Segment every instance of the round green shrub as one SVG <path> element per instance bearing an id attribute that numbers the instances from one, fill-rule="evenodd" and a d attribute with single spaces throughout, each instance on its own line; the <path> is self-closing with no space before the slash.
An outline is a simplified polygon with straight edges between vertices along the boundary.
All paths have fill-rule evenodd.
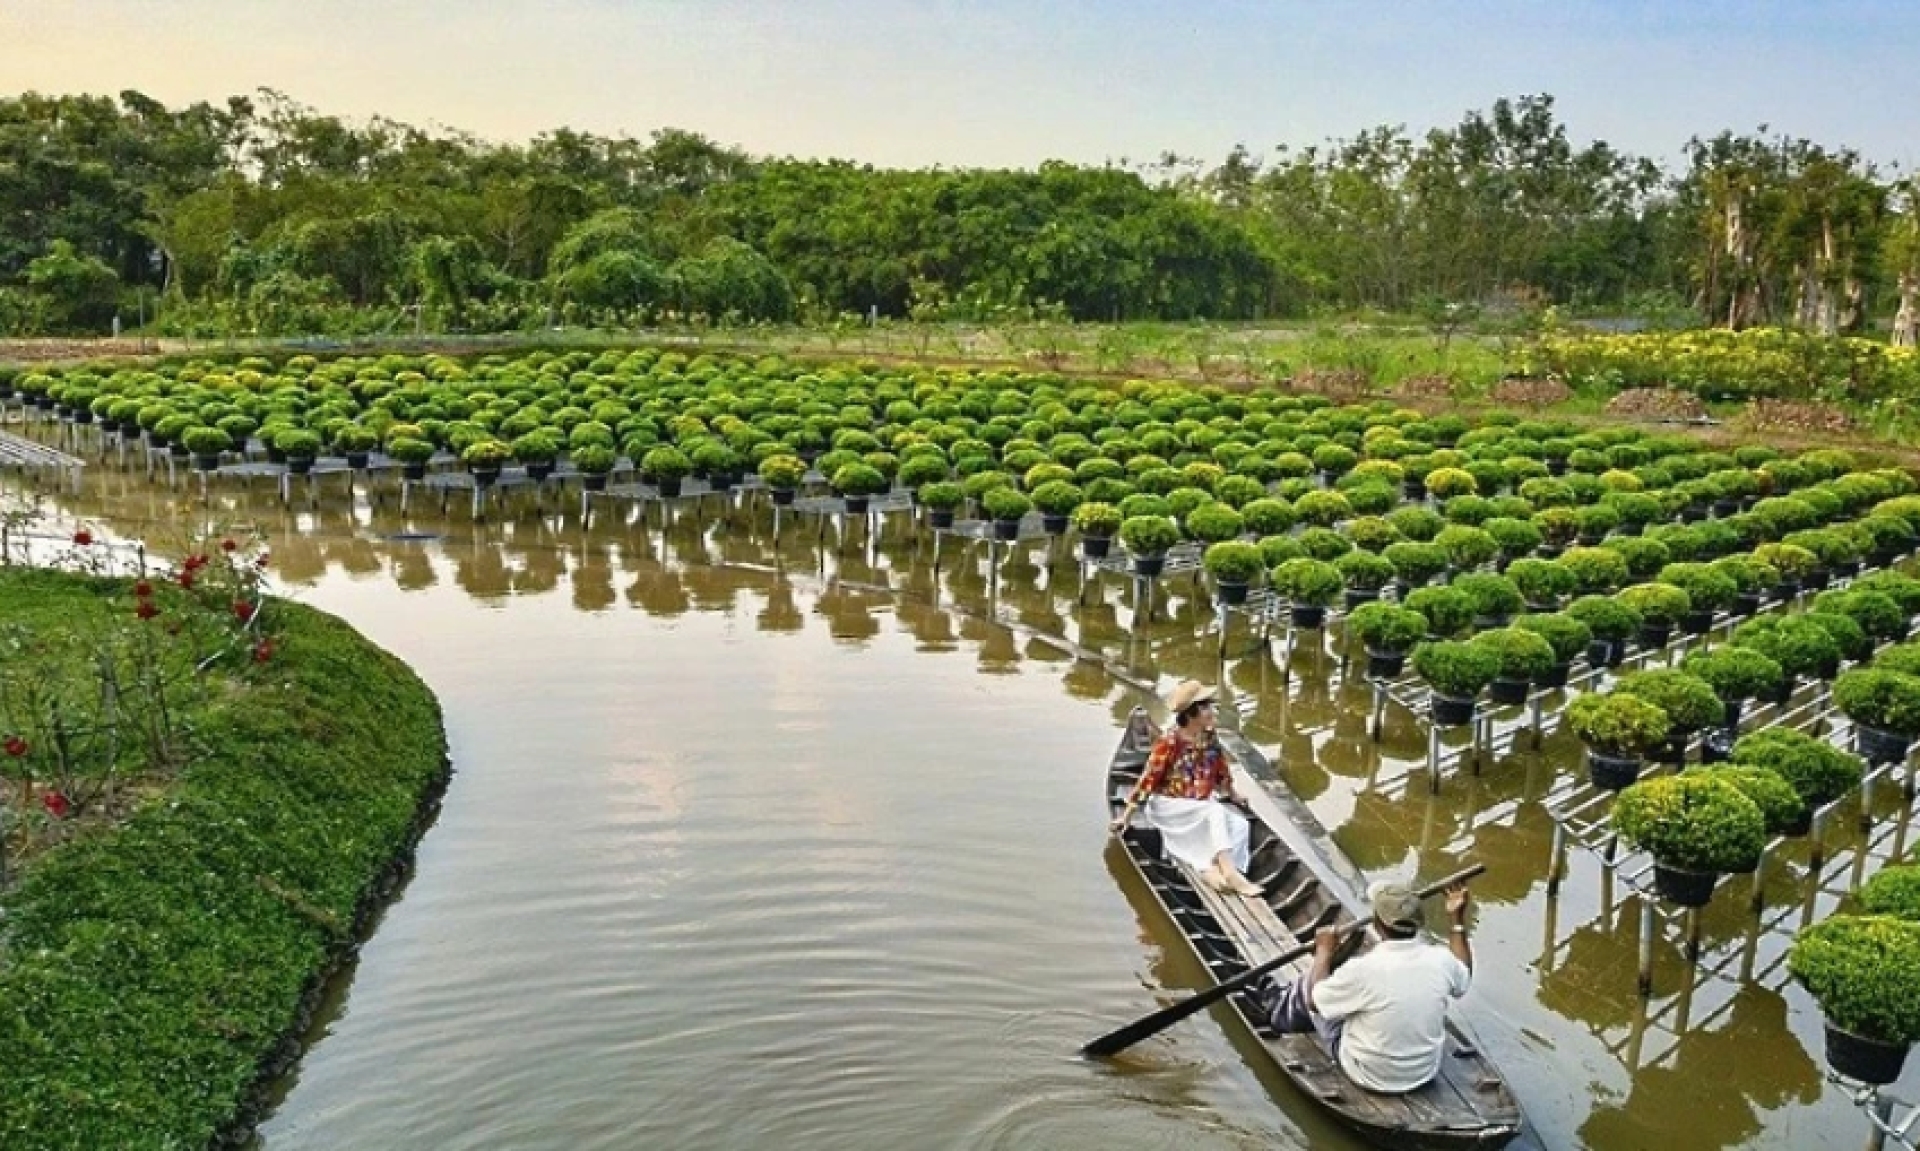
<path id="1" fill-rule="evenodd" d="M 1351 516 L 1352 508 L 1347 498 L 1337 491 L 1325 490 L 1314 490 L 1303 494 L 1293 502 L 1293 508 L 1298 521 L 1310 525 L 1328 527 Z"/>
<path id="2" fill-rule="evenodd" d="M 1805 813 L 1805 805 L 1796 790 L 1781 776 L 1764 768 L 1748 765 L 1728 764 L 1693 770 L 1695 774 L 1710 775 L 1732 784 L 1760 810 L 1765 834 L 1770 837 L 1779 834 L 1802 818 Z"/>
<path id="3" fill-rule="evenodd" d="M 1601 754 L 1638 759 L 1667 740 L 1671 730 L 1669 716 L 1656 705 L 1636 696 L 1617 693 L 1586 693 L 1574 698 L 1566 712 L 1568 727 L 1581 741 Z"/>
<path id="4" fill-rule="evenodd" d="M 1899 672 L 1869 668 L 1845 672 L 1833 684 L 1833 700 L 1839 710 L 1857 723 L 1910 738 L 1920 736 L 1920 677 Z"/>
<path id="5" fill-rule="evenodd" d="M 1493 539 L 1503 555 L 1516 559 L 1530 553 L 1544 541 L 1540 530 L 1531 520 L 1511 517 L 1495 517 L 1485 521 L 1483 528 Z"/>
<path id="6" fill-rule="evenodd" d="M 1738 872 L 1752 869 L 1766 841 L 1764 817 L 1758 807 L 1731 783 L 1708 774 L 1690 772 L 1640 781 L 1622 791 L 1613 804 L 1612 824 L 1623 838 L 1645 850 L 1666 866 L 1697 872 Z"/>
<path id="7" fill-rule="evenodd" d="M 835 491 L 844 496 L 860 497 L 882 494 L 889 489 L 890 483 L 885 475 L 869 464 L 856 462 L 844 465 L 831 475 L 830 482 Z M 649 452 L 648 459 L 652 458 L 653 453 Z"/>
<path id="8" fill-rule="evenodd" d="M 1865 661 L 1872 655 L 1874 646 L 1872 639 L 1858 622 L 1851 617 L 1820 610 L 1806 612 L 1803 618 L 1810 623 L 1817 625 L 1827 632 L 1838 647 L 1844 660 Z"/>
<path id="9" fill-rule="evenodd" d="M 1368 649 L 1382 652 L 1403 653 L 1410 650 L 1428 635 L 1429 621 L 1418 612 L 1392 604 L 1373 602 L 1356 607 L 1347 617 L 1347 625 Z"/>
<path id="10" fill-rule="evenodd" d="M 981 506 L 987 517 L 997 522 L 1018 522 L 1033 510 L 1033 500 L 1013 487 L 997 487 L 986 492 L 981 499 Z"/>
<path id="11" fill-rule="evenodd" d="M 1920 922 L 1920 864 L 1900 864 L 1885 868 L 1868 880 L 1856 894 L 1857 904 L 1868 914 L 1890 916 L 1910 922 Z"/>
<path id="12" fill-rule="evenodd" d="M 1242 533 L 1245 524 L 1240 513 L 1224 503 L 1208 502 L 1193 509 L 1186 515 L 1183 525 L 1187 535 L 1197 541 L 1211 543 L 1238 538 Z"/>
<path id="13" fill-rule="evenodd" d="M 663 445 L 649 450 L 640 461 L 640 471 L 650 479 L 657 481 L 683 479 L 692 473 L 693 467 L 692 460 L 675 446 Z"/>
<path id="14" fill-rule="evenodd" d="M 1410 541 L 1388 545 L 1381 554 L 1393 565 L 1397 579 L 1415 587 L 1423 585 L 1446 569 L 1449 561 L 1446 551 L 1434 544 Z"/>
<path id="15" fill-rule="evenodd" d="M 1401 540 L 1403 535 L 1385 518 L 1378 516 L 1360 516 L 1346 523 L 1342 529 L 1344 535 L 1357 547 L 1376 553 Z"/>
<path id="16" fill-rule="evenodd" d="M 1659 573 L 1659 583 L 1678 588 L 1688 596 L 1692 612 L 1719 612 L 1731 606 L 1740 589 L 1728 574 L 1704 563 L 1694 562 L 1668 563 Z"/>
<path id="17" fill-rule="evenodd" d="M 1386 514 L 1384 518 L 1410 542 L 1431 542 L 1443 528 L 1447 526 L 1444 519 L 1428 508 L 1416 506 L 1405 506 Z"/>
<path id="18" fill-rule="evenodd" d="M 1920 581 L 1902 573 L 1888 570 L 1872 572 L 1853 581 L 1848 589 L 1857 592 L 1875 592 L 1886 595 L 1893 599 L 1909 617 L 1920 613 Z"/>
<path id="19" fill-rule="evenodd" d="M 1518 589 L 1527 604 L 1549 606 L 1558 604 L 1562 598 L 1573 593 L 1578 588 L 1578 581 L 1573 572 L 1557 560 L 1519 559 L 1509 565 L 1505 573 Z"/>
<path id="20" fill-rule="evenodd" d="M 1247 502 L 1240 510 L 1247 531 L 1260 537 L 1283 534 L 1292 528 L 1296 519 L 1292 506 L 1283 500 L 1272 498 L 1264 498 Z"/>
<path id="21" fill-rule="evenodd" d="M 1435 499 L 1443 502 L 1458 496 L 1477 493 L 1477 483 L 1470 473 L 1461 468 L 1441 467 L 1427 473 L 1425 483 L 1427 490 Z"/>
<path id="22" fill-rule="evenodd" d="M 1642 623 L 1642 617 L 1636 609 L 1612 596 L 1602 595 L 1587 595 L 1575 599 L 1566 610 L 1568 614 L 1589 628 L 1595 639 L 1616 642 L 1626 640 L 1638 631 Z"/>
<path id="23" fill-rule="evenodd" d="M 1826 591 L 1814 598 L 1813 609 L 1817 612 L 1839 614 L 1853 619 L 1869 637 L 1882 640 L 1896 638 L 1907 631 L 1909 617 L 1893 598 L 1881 592 L 1848 589 L 1844 591 Z"/>
<path id="24" fill-rule="evenodd" d="M 604 475 L 611 472 L 617 461 L 617 456 L 611 447 L 597 443 L 588 443 L 569 452 L 569 460 L 577 470 L 586 475 Z"/>
<path id="25" fill-rule="evenodd" d="M 1072 512 L 1070 517 L 1073 527 L 1084 536 L 1100 538 L 1110 538 L 1119 530 L 1124 518 L 1117 507 L 1102 502 L 1087 502 L 1078 505 Z"/>
<path id="26" fill-rule="evenodd" d="M 1624 588 L 1615 596 L 1620 602 L 1640 613 L 1644 624 L 1656 626 L 1672 626 L 1691 610 L 1691 602 L 1686 592 L 1672 585 L 1660 583 L 1641 583 Z"/>
<path id="27" fill-rule="evenodd" d="M 929 509 L 937 511 L 955 511 L 966 501 L 966 493 L 962 484 L 952 481 L 938 481 L 927 484 L 918 490 L 917 497 L 920 504 Z M 1110 505 L 1082 505 L 1106 508 Z"/>
<path id="28" fill-rule="evenodd" d="M 1449 586 L 1419 587 L 1404 598 L 1403 606 L 1420 613 L 1428 620 L 1434 636 L 1443 639 L 1458 635 L 1472 624 L 1475 615 L 1472 601 L 1464 594 Z"/>
<path id="29" fill-rule="evenodd" d="M 1463 525 L 1452 525 L 1441 530 L 1432 541 L 1447 553 L 1449 565 L 1458 571 L 1470 571 L 1491 561 L 1498 553 L 1498 547 L 1492 536 L 1482 529 Z"/>
<path id="30" fill-rule="evenodd" d="M 1329 562 L 1354 550 L 1351 541 L 1333 529 L 1312 527 L 1302 530 L 1296 537 L 1304 552 L 1311 557 Z"/>
<path id="31" fill-rule="evenodd" d="M 1292 604 L 1308 606 L 1329 606 L 1337 600 L 1344 586 L 1339 572 L 1329 563 L 1308 557 L 1287 560 L 1272 570 L 1271 577 L 1272 586 Z"/>
<path id="32" fill-rule="evenodd" d="M 1515 627 L 1538 635 L 1547 641 L 1554 651 L 1557 663 L 1568 664 L 1583 653 L 1593 638 L 1591 630 L 1583 623 L 1566 613 L 1541 613 L 1522 616 L 1513 623 Z"/>
<path id="33" fill-rule="evenodd" d="M 1473 699 L 1500 674 L 1500 658 L 1492 651 L 1472 644 L 1442 640 L 1420 644 L 1414 649 L 1411 659 L 1414 669 L 1436 693 L 1451 699 Z"/>
<path id="34" fill-rule="evenodd" d="M 1595 547 L 1575 547 L 1567 550 L 1557 561 L 1574 575 L 1578 591 L 1589 594 L 1607 592 L 1625 585 L 1630 577 L 1630 571 L 1624 558 L 1613 550 Z"/>
<path id="35" fill-rule="evenodd" d="M 1470 642 L 1494 653 L 1499 661 L 1498 678 L 1533 681 L 1545 677 L 1559 662 L 1553 647 L 1542 637 L 1530 631 L 1513 627 L 1493 629 L 1477 634 Z"/>
<path id="36" fill-rule="evenodd" d="M 1332 561 L 1348 588 L 1359 590 L 1378 590 L 1393 579 L 1396 570 L 1390 561 L 1370 551 L 1354 550 L 1339 556 Z"/>
<path id="37" fill-rule="evenodd" d="M 1802 616 L 1767 615 L 1746 621 L 1734 630 L 1731 640 L 1732 645 L 1754 649 L 1778 663 L 1786 675 L 1794 677 L 1824 676 L 1836 669 L 1842 657 L 1840 647 L 1826 629 Z"/>
<path id="38" fill-rule="evenodd" d="M 1203 566 L 1218 582 L 1250 584 L 1267 569 L 1260 548 L 1254 543 L 1236 540 L 1228 540 L 1215 543 L 1208 547 L 1203 557 Z"/>
<path id="39" fill-rule="evenodd" d="M 1848 916 L 1842 914 L 1800 931 L 1788 955 L 1788 970 L 1815 998 L 1830 1024 L 1850 1033 L 1894 1044 L 1920 1043 L 1920 924 L 1888 916 Z"/>
<path id="40" fill-rule="evenodd" d="M 1676 732 L 1688 732 L 1719 725 L 1724 717 L 1724 704 L 1711 685 L 1702 679 L 1686 672 L 1672 669 L 1653 669 L 1633 672 L 1621 677 L 1615 692 L 1635 696 L 1662 708 Z"/>
<path id="41" fill-rule="evenodd" d="M 1163 555 L 1179 541 L 1179 529 L 1170 517 L 1155 515 L 1139 515 L 1124 519 L 1119 530 L 1119 537 L 1124 548 L 1135 556 L 1150 556 Z"/>
<path id="42" fill-rule="evenodd" d="M 1837 799 L 1859 784 L 1865 772 L 1861 760 L 1818 738 L 1788 728 L 1770 727 L 1741 737 L 1734 745 L 1730 758 L 1732 762 L 1763 768 L 1775 772 L 1788 782 L 1810 808 L 1817 808 Z"/>
<path id="43" fill-rule="evenodd" d="M 1778 663 L 1757 650 L 1731 645 L 1723 645 L 1712 649 L 1691 651 L 1682 661 L 1681 670 L 1708 683 L 1722 701 L 1731 702 L 1763 697 L 1769 698 L 1778 693 L 1784 682 L 1784 672 Z"/>

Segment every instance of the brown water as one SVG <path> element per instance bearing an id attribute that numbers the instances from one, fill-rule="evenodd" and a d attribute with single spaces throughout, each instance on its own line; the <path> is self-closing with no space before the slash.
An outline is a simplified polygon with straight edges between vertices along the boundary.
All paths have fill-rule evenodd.
<path id="1" fill-rule="evenodd" d="M 444 702 L 458 774 L 408 884 L 343 982 L 255 1147 L 273 1151 L 344 1148 L 1350 1147 L 1219 1016 L 1191 1019 L 1111 1063 L 1079 1060 L 1076 1046 L 1204 979 L 1105 840 L 1103 770 L 1128 710 L 1187 674 L 1223 681 L 1236 722 L 1367 873 L 1434 876 L 1470 859 L 1485 862 L 1469 1019 L 1516 1089 L 1540 1147 L 1790 1148 L 1865 1144 L 1867 1122 L 1821 1073 L 1818 1012 L 1786 979 L 1781 955 L 1794 925 L 1830 911 L 1837 897 L 1779 873 L 1757 925 L 1735 880 L 1705 916 L 1703 970 L 1689 977 L 1679 926 L 1661 921 L 1652 999 L 1635 995 L 1638 902 L 1612 898 L 1593 856 L 1576 851 L 1558 900 L 1545 896 L 1552 827 L 1540 801 L 1576 756 L 1566 737 L 1451 774 L 1437 797 L 1424 786 L 1424 732 L 1392 708 L 1380 743 L 1367 735 L 1364 690 L 1336 686 L 1337 653 L 1303 649 L 1284 672 L 1278 649 L 1235 623 L 1223 667 L 1202 591 L 1176 580 L 1156 622 L 1135 626 L 1128 587 L 1027 547 L 992 571 L 986 544 L 942 549 L 892 519 L 872 538 L 791 520 L 776 544 L 769 509 L 606 510 L 584 526 L 575 500 L 513 502 L 486 525 L 427 501 L 410 516 L 331 483 L 320 502 L 284 510 L 268 487 L 216 484 L 212 502 L 98 469 L 70 509 L 118 532 L 161 540 L 204 519 L 253 519 L 267 530 L 286 593 L 344 617 L 415 666 Z M 1826 887 L 1844 891 L 1859 856 L 1846 829 L 1831 833 Z"/>

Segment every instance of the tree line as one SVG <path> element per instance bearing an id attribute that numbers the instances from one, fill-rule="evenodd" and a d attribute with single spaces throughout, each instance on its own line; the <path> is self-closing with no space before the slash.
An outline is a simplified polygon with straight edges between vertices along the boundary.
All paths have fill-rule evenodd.
<path id="1" fill-rule="evenodd" d="M 92 331 L 157 313 L 163 330 L 322 331 L 417 324 L 452 330 L 512 330 L 561 323 L 831 319 L 850 314 L 908 318 L 1257 319 L 1346 310 L 1564 306 L 1672 315 L 1733 327 L 1786 323 L 1824 332 L 1859 331 L 1897 311 L 1896 336 L 1911 339 L 1920 284 L 1920 184 L 1887 176 L 1858 153 L 1760 132 L 1691 140 L 1680 172 L 1598 142 L 1576 146 L 1545 95 L 1506 99 L 1418 137 L 1397 126 L 1260 156 L 1240 146 L 1216 164 L 1168 155 L 1149 165 L 1045 163 L 1035 170 L 886 170 L 844 161 L 756 157 L 685 130 L 661 129 L 645 141 L 558 129 L 516 144 L 378 119 L 355 125 L 266 91 L 173 110 L 141 94 L 0 99 L 0 328 L 12 332 Z"/>

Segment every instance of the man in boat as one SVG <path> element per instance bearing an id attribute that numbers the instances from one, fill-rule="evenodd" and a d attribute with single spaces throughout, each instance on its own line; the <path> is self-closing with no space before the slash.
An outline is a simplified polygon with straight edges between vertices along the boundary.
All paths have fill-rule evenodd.
<path id="1" fill-rule="evenodd" d="M 1385 1094 L 1401 1094 L 1421 1088 L 1439 1072 L 1446 1041 L 1445 1021 L 1448 1002 L 1467 993 L 1473 962 L 1467 923 L 1471 895 L 1458 883 L 1445 892 L 1450 929 L 1445 947 L 1420 938 L 1425 919 L 1419 896 L 1403 884 L 1384 882 L 1370 886 L 1371 925 L 1381 942 L 1352 962 L 1340 963 L 1348 933 L 1338 928 L 1324 928 L 1317 933 L 1312 967 L 1280 990 L 1270 1016 L 1276 1030 L 1292 1033 L 1318 1032 L 1348 1078 L 1364 1089 Z"/>
<path id="2" fill-rule="evenodd" d="M 1215 688 L 1189 679 L 1178 685 L 1165 701 L 1175 722 L 1154 744 L 1143 772 L 1112 828 L 1117 833 L 1126 827 L 1137 807 L 1143 805 L 1149 825 L 1160 832 L 1165 851 L 1201 874 L 1202 881 L 1219 891 L 1257 897 L 1263 890 L 1243 874 L 1249 863 L 1249 820 L 1231 805 L 1239 803 L 1229 764 L 1215 732 Z"/>

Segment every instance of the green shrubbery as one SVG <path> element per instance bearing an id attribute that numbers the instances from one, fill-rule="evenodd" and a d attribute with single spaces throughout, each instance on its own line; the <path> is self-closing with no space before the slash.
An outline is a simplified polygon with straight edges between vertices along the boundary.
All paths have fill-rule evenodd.
<path id="1" fill-rule="evenodd" d="M 1622 790 L 1613 807 L 1613 825 L 1624 838 L 1642 848 L 1665 866 L 1696 872 L 1741 872 L 1753 868 L 1766 841 L 1765 823 L 1761 810 L 1733 784 L 1710 773 L 1688 773 L 1642 781 Z"/>
<path id="2" fill-rule="evenodd" d="M 0 978 L 0 1094 L 0 1144 L 18 1148 L 207 1147 L 251 1094 L 260 1068 L 298 1026 L 303 994 L 345 949 L 381 878 L 407 849 L 426 801 L 445 777 L 445 744 L 437 706 L 425 687 L 401 662 L 372 648 L 339 621 L 295 604 L 269 606 L 281 630 L 273 680 L 231 692 L 195 726 L 200 750 L 163 802 L 144 807 L 115 832 L 82 838 L 42 858 L 5 898 L 9 950 Z"/>

